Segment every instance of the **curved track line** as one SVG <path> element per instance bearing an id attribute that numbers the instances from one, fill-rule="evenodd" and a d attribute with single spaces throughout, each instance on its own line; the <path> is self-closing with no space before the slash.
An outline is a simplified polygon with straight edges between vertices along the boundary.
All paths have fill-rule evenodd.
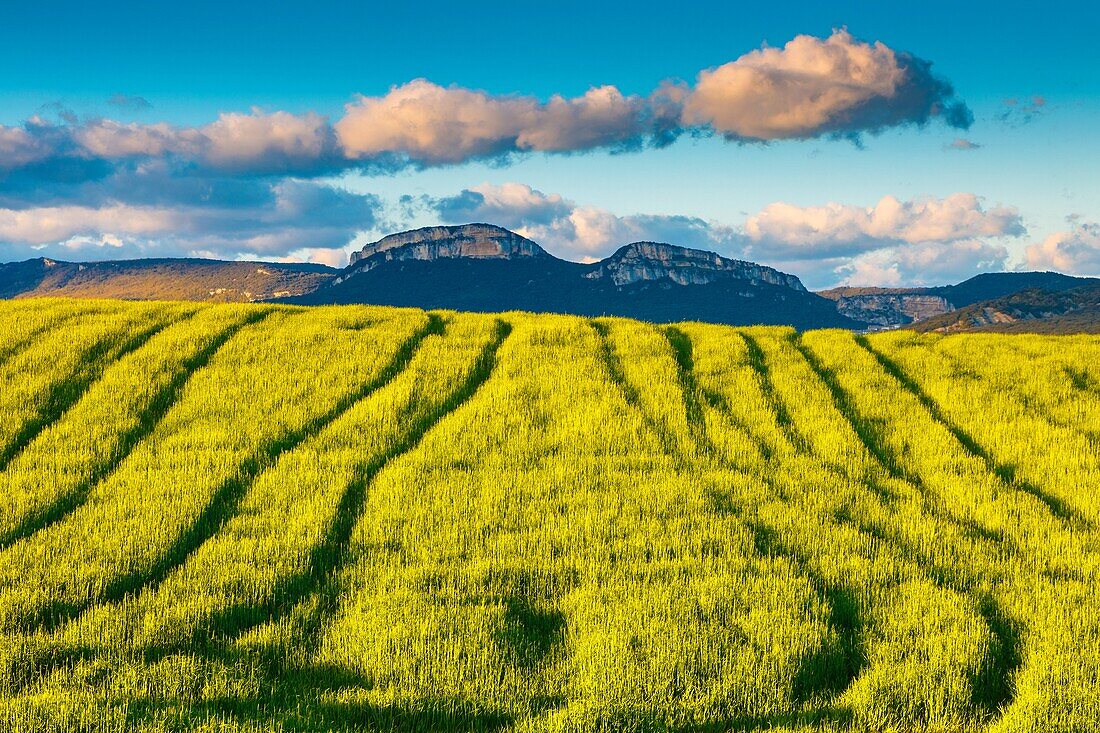
<path id="1" fill-rule="evenodd" d="M 154 397 L 138 417 L 138 424 L 121 438 L 117 454 L 102 465 L 94 468 L 88 477 L 74 491 L 25 521 L 18 527 L 0 538 L 0 552 L 16 542 L 59 522 L 82 505 L 95 485 L 114 472 L 130 453 L 136 445 L 154 430 L 167 411 L 176 401 L 191 376 L 205 366 L 214 355 L 243 327 L 257 323 L 274 311 L 258 311 L 239 323 L 229 327 L 211 341 L 210 345 L 194 356 L 184 361 L 181 373 Z"/>
<path id="2" fill-rule="evenodd" d="M 438 315 L 429 314 L 429 323 L 406 340 L 390 363 L 372 381 L 340 399 L 332 409 L 279 440 L 269 442 L 242 466 L 237 478 L 226 482 L 216 490 L 212 498 L 189 529 L 182 534 L 148 571 L 130 574 L 114 580 L 99 598 L 79 605 L 60 604 L 45 608 L 38 618 L 46 620 L 37 625 L 40 630 L 51 631 L 71 620 L 88 608 L 122 600 L 125 596 L 156 587 L 170 572 L 179 566 L 203 543 L 215 534 L 224 522 L 235 513 L 247 489 L 260 473 L 283 453 L 292 449 L 344 413 L 355 403 L 392 381 L 406 366 L 424 338 L 441 330 L 442 322 Z"/>
<path id="3" fill-rule="evenodd" d="M 404 439 L 394 444 L 391 449 L 362 468 L 360 478 L 349 486 L 341 499 L 335 521 L 322 542 L 312 553 L 309 573 L 289 582 L 262 615 L 245 616 L 232 612 L 215 621 L 212 627 L 220 630 L 217 641 L 226 642 L 237 638 L 258 625 L 285 617 L 294 608 L 315 594 L 320 600 L 302 631 L 308 647 L 315 647 L 326 620 L 335 614 L 339 601 L 338 574 L 347 564 L 353 530 L 365 508 L 368 490 L 375 477 L 394 460 L 416 449 L 427 434 L 471 399 L 491 377 L 497 362 L 497 353 L 511 332 L 513 326 L 498 318 L 495 337 L 487 344 L 464 383 L 432 414 L 412 424 Z"/>
<path id="4" fill-rule="evenodd" d="M 619 390 L 628 406 L 640 415 L 644 423 L 657 438 L 663 452 L 681 464 L 688 464 L 689 460 L 678 447 L 674 436 L 667 426 L 661 421 L 650 414 L 645 408 L 636 388 L 628 379 L 622 366 L 622 362 L 610 340 L 610 329 L 608 325 L 589 318 L 588 323 L 597 334 L 599 343 L 598 356 L 600 362 L 606 370 L 611 384 Z"/>
<path id="5" fill-rule="evenodd" d="M 937 586 L 960 594 L 974 601 L 981 616 L 999 643 L 1000 651 L 986 677 L 974 685 L 976 701 L 990 713 L 1009 705 L 1015 699 L 1012 681 L 1023 662 L 1020 634 L 998 603 L 988 594 L 976 594 L 959 581 L 946 578 L 915 548 L 851 518 L 837 517 L 838 521 L 894 547 L 915 561 L 927 579 Z M 832 393 L 835 407 L 851 426 L 877 463 L 893 477 L 910 485 L 924 496 L 932 517 L 957 527 L 965 533 L 976 534 L 986 541 L 1004 543 L 1008 538 L 992 534 L 973 523 L 935 510 L 942 502 L 932 501 L 919 476 L 910 475 L 900 468 L 896 459 L 871 431 L 866 429 L 845 390 L 795 335 L 791 341 L 810 367 Z"/>
<path id="6" fill-rule="evenodd" d="M 865 336 L 857 336 L 854 341 L 877 360 L 881 367 L 907 391 L 919 400 L 935 421 L 943 425 L 966 451 L 983 462 L 991 474 L 995 475 L 1008 487 L 1016 487 L 1041 501 L 1053 516 L 1075 529 L 1086 529 L 1090 527 L 1088 520 L 1059 498 L 1051 495 L 1039 487 L 1017 476 L 1013 466 L 999 462 L 967 432 L 948 417 L 935 399 L 926 393 L 916 380 L 912 377 L 896 362 L 874 348 Z"/>
<path id="7" fill-rule="evenodd" d="M 170 316 L 162 321 L 130 335 L 113 353 L 110 339 L 106 339 L 91 349 L 84 357 L 82 367 L 69 379 L 50 387 L 44 403 L 38 414 L 24 425 L 0 451 L 0 470 L 4 470 L 16 455 L 50 425 L 60 419 L 69 408 L 81 399 L 94 382 L 100 377 L 106 368 L 139 348 L 155 335 L 177 321 Z M 109 355 L 110 359 L 101 362 L 100 359 Z"/>

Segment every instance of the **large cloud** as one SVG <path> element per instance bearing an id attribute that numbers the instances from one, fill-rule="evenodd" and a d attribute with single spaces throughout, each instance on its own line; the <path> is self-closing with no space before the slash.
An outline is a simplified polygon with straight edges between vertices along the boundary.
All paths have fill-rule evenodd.
<path id="1" fill-rule="evenodd" d="M 1088 276 L 1100 276 L 1100 224 L 1087 223 L 1076 226 L 1071 230 L 1052 234 L 1042 241 L 1031 244 L 1025 250 L 1027 268 L 1035 270 L 1054 270 Z"/>
<path id="2" fill-rule="evenodd" d="M 821 206 L 801 207 L 782 202 L 770 204 L 745 222 L 745 233 L 750 240 L 761 244 L 771 256 L 799 257 L 811 252 L 817 258 L 852 255 L 894 244 L 913 244 L 925 242 L 949 242 L 982 237 L 1020 236 L 1025 232 L 1018 210 L 1011 207 L 996 207 L 986 210 L 977 196 L 970 193 L 957 193 L 942 199 L 927 198 L 901 201 L 891 196 L 884 197 L 872 208 L 831 203 Z"/>
<path id="3" fill-rule="evenodd" d="M 531 97 L 495 97 L 486 93 L 455 87 L 442 87 L 422 79 L 394 88 L 382 97 L 361 97 L 347 106 L 346 115 L 334 126 L 345 155 L 353 159 L 395 156 L 424 164 L 445 164 L 521 151 L 567 152 L 631 144 L 646 133 L 649 111 L 643 99 L 625 96 L 613 86 L 595 87 L 582 96 L 568 99 L 557 95 L 544 104 Z"/>
<path id="4" fill-rule="evenodd" d="M 274 182 L 259 180 L 244 185 L 230 180 L 231 186 L 217 188 L 200 179 L 195 186 L 158 187 L 158 177 L 147 180 L 135 173 L 124 180 L 135 188 L 134 203 L 113 203 L 103 197 L 117 187 L 117 183 L 78 188 L 82 204 L 24 204 L 17 208 L 0 207 L 0 257 L 11 260 L 44 254 L 59 259 L 109 259 L 152 256 L 193 256 L 276 259 L 294 256 L 328 262 L 345 258 L 343 249 L 359 232 L 376 228 L 383 203 L 375 196 L 353 193 L 314 182 L 286 179 Z"/>
<path id="5" fill-rule="evenodd" d="M 344 168 L 372 170 L 409 166 L 445 165 L 530 152 L 571 153 L 599 148 L 619 150 L 666 144 L 685 130 L 751 141 L 857 135 L 899 125 L 922 124 L 936 117 L 953 127 L 967 127 L 971 115 L 946 82 L 930 74 L 930 63 L 879 43 L 867 44 L 840 30 L 825 39 L 799 35 L 781 49 L 763 48 L 700 74 L 694 86 L 665 82 L 647 96 L 627 95 L 611 85 L 595 86 L 576 98 L 553 94 L 546 102 L 530 96 L 500 95 L 418 79 L 392 88 L 381 96 L 356 96 L 336 123 L 314 113 L 269 112 L 225 113 L 209 124 L 191 127 L 160 123 L 126 123 L 108 119 L 79 120 L 66 110 L 58 124 L 34 118 L 19 127 L 0 127 L 0 172 L 35 165 L 73 170 L 72 161 L 118 162 L 169 157 L 200 168 L 251 175 L 283 174 L 309 177 Z"/>
<path id="6" fill-rule="evenodd" d="M 967 128 L 972 120 L 971 112 L 956 98 L 949 83 L 932 75 L 929 62 L 891 49 L 881 43 L 868 44 L 854 39 L 847 31 L 836 31 L 827 40 L 805 35 L 794 38 L 781 49 L 765 48 L 745 54 L 736 60 L 701 73 L 685 104 L 684 117 L 686 124 L 707 126 L 729 137 L 750 140 L 768 140 L 817 137 L 826 134 L 851 135 L 904 124 L 923 124 L 934 117 L 942 117 L 948 125 Z"/>

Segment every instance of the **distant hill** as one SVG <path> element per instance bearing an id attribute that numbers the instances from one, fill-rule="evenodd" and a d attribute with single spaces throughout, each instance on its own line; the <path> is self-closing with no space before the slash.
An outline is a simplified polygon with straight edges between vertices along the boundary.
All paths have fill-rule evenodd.
<path id="1" fill-rule="evenodd" d="M 270 301 L 300 304 L 372 304 L 487 312 L 518 310 L 595 316 L 614 315 L 658 322 L 701 321 L 734 325 L 771 324 L 807 329 L 832 327 L 872 330 L 919 324 L 920 330 L 967 330 L 977 328 L 1090 330 L 1092 317 L 1088 297 L 1076 292 L 1100 281 L 1048 272 L 982 274 L 955 285 L 919 288 L 842 287 L 811 294 L 796 276 L 766 266 L 666 243 L 634 241 L 594 264 L 560 260 L 528 238 L 489 223 L 423 228 L 389 235 L 356 251 L 344 270 L 313 264 L 285 264 L 194 259 L 159 259 L 74 263 L 42 258 L 0 265 L 0 298 L 51 296 L 227 302 Z M 1076 294 L 1058 299 L 1053 294 L 1071 291 Z M 1028 296 L 1000 302 L 1023 291 Z"/>
<path id="2" fill-rule="evenodd" d="M 0 298 L 52 296 L 146 300 L 156 299 L 225 302 L 248 302 L 297 295 L 314 290 L 335 277 L 339 271 L 322 265 L 218 261 L 201 259 L 151 259 L 86 263 L 72 263 L 41 258 L 23 262 L 0 264 Z"/>
<path id="3" fill-rule="evenodd" d="M 662 243 L 639 242 L 626 245 L 604 260 L 587 265 L 554 258 L 534 242 L 507 230 L 486 223 L 447 227 L 432 227 L 385 237 L 352 256 L 352 264 L 328 285 L 284 301 L 305 304 L 367 303 L 476 311 L 519 310 L 587 315 L 614 315 L 663 322 L 693 320 L 732 324 L 788 324 L 800 328 L 840 327 L 857 328 L 865 325 L 838 313 L 833 303 L 807 291 L 797 277 L 758 264 L 724 258 L 716 254 Z"/>
<path id="4" fill-rule="evenodd" d="M 1002 297 L 970 304 L 955 311 L 914 323 L 909 327 L 916 331 L 950 333 L 968 331 L 1055 333 L 1100 333 L 1100 281 L 1093 284 L 1064 290 L 1031 288 Z"/>
<path id="5" fill-rule="evenodd" d="M 942 296 L 957 309 L 983 301 L 1004 297 L 1028 289 L 1039 289 L 1052 292 L 1062 291 L 1094 284 L 1100 284 L 1100 279 L 1076 277 L 1054 272 L 1006 272 L 981 274 L 955 285 L 937 287 L 926 289 L 929 293 Z"/>
<path id="6" fill-rule="evenodd" d="M 821 296 L 836 301 L 839 313 L 881 327 L 896 327 L 940 317 L 953 311 L 981 302 L 1001 298 L 1029 289 L 1037 289 L 1047 292 L 1057 292 L 1099 283 L 1098 279 L 1075 277 L 1053 272 L 1007 272 L 981 274 L 955 285 L 919 288 L 845 287 L 818 292 Z"/>

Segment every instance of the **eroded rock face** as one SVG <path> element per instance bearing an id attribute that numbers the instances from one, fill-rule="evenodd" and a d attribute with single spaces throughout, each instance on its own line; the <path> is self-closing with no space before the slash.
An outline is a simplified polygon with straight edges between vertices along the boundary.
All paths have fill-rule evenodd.
<path id="1" fill-rule="evenodd" d="M 655 242 L 637 242 L 622 247 L 608 258 L 598 263 L 585 277 L 592 279 L 608 278 L 618 286 L 644 281 L 667 280 L 682 285 L 695 285 L 706 284 L 725 279 L 739 279 L 755 284 L 766 283 L 806 291 L 798 277 L 758 264 L 724 258 L 715 253 Z"/>
<path id="2" fill-rule="evenodd" d="M 467 224 L 469 225 L 429 227 L 391 235 L 366 246 L 362 250 L 351 255 L 352 266 L 372 258 L 372 265 L 395 260 L 431 260 L 457 258 L 494 259 L 510 259 L 548 256 L 544 250 L 534 242 L 503 228 L 486 224 Z"/>
<path id="3" fill-rule="evenodd" d="M 837 297 L 837 308 L 840 313 L 851 318 L 880 326 L 900 326 L 953 311 L 954 307 L 943 297 L 924 294 L 857 294 Z"/>

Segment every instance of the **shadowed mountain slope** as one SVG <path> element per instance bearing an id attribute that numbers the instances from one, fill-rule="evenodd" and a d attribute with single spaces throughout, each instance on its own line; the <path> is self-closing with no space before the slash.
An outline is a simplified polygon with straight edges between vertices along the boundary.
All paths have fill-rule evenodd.
<path id="1" fill-rule="evenodd" d="M 225 302 L 247 302 L 297 295 L 314 290 L 336 276 L 337 270 L 321 265 L 218 261 L 201 259 L 150 259 L 85 263 L 72 263 L 41 258 L 17 263 L 0 264 L 0 298 L 51 296 L 145 300 L 179 300 Z"/>
<path id="2" fill-rule="evenodd" d="M 832 302 L 806 291 L 797 277 L 758 264 L 724 258 L 716 254 L 662 243 L 640 242 L 626 245 L 604 260 L 590 264 L 570 262 L 552 256 L 534 242 L 502 228 L 484 223 L 450 227 L 433 227 L 385 237 L 352 256 L 352 264 L 328 285 L 285 301 L 304 304 L 365 303 L 474 311 L 520 310 L 597 316 L 614 315 L 664 322 L 694 320 L 733 324 L 789 324 L 801 328 L 828 327 L 859 327 L 863 324 L 838 314 Z"/>

